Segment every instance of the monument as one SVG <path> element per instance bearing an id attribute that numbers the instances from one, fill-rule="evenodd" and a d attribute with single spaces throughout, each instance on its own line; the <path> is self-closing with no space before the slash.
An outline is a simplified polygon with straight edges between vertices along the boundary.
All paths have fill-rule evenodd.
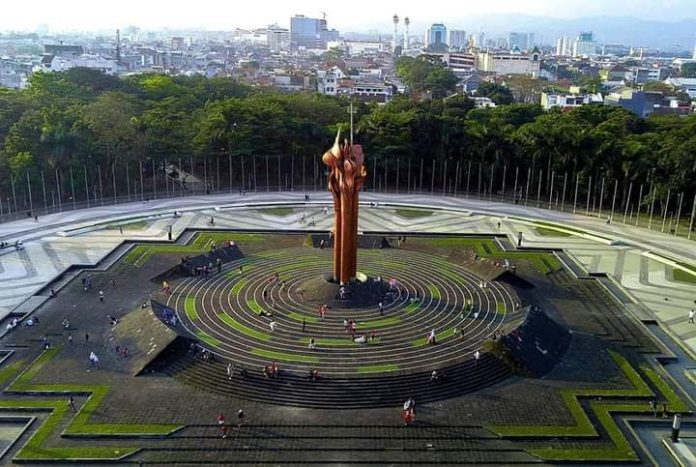
<path id="1" fill-rule="evenodd" d="M 341 141 L 341 131 L 339 127 L 334 144 L 323 156 L 322 160 L 330 169 L 328 187 L 333 196 L 334 203 L 333 254 L 333 280 L 342 285 L 348 284 L 356 277 L 357 263 L 357 240 L 358 224 L 359 192 L 363 185 L 367 174 L 361 145 L 353 145 L 352 131 L 350 140 Z"/>

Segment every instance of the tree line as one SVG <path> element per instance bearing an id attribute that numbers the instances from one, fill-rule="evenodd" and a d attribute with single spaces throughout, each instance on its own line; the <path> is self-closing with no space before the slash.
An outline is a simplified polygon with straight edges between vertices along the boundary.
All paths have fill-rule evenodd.
<path id="1" fill-rule="evenodd" d="M 240 158 L 258 155 L 284 156 L 278 160 L 278 173 L 289 171 L 294 159 L 319 157 L 331 144 L 338 125 L 348 126 L 348 100 L 309 93 L 285 94 L 269 88 L 244 86 L 226 78 L 182 77 L 148 74 L 119 78 L 77 67 L 62 73 L 35 73 L 24 90 L 0 90 L 0 196 L 8 198 L 12 184 L 28 179 L 35 188 L 45 177 L 87 167 L 93 173 L 126 163 L 160 167 L 167 161 L 190 160 L 195 164 L 221 157 L 231 160 L 230 170 Z M 413 79 L 436 84 L 436 96 L 418 99 L 400 96 L 384 106 L 359 102 L 356 106 L 356 139 L 362 146 L 386 184 L 410 185 L 416 173 L 435 179 L 434 170 L 441 172 L 446 168 L 478 166 L 479 185 L 483 173 L 505 174 L 508 189 L 512 189 L 514 172 L 537 174 L 545 194 L 552 190 L 551 176 L 573 180 L 618 180 L 625 194 L 627 187 L 644 185 L 642 204 L 670 193 L 684 193 L 687 201 L 696 193 L 696 117 L 656 116 L 644 120 L 619 107 L 589 105 L 567 112 L 556 110 L 545 112 L 536 104 L 513 104 L 481 109 L 465 96 L 446 97 L 451 80 L 427 64 Z M 124 185 L 130 181 L 114 177 L 113 185 Z M 66 178 L 56 175 L 58 185 L 68 183 Z M 461 186 L 462 175 L 455 176 Z"/>

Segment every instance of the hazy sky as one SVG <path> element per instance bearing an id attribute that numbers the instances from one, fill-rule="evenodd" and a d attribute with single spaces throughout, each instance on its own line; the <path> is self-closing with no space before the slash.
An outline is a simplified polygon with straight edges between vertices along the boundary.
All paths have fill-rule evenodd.
<path id="1" fill-rule="evenodd" d="M 532 15 L 569 18 L 584 16 L 626 16 L 677 21 L 688 16 L 696 16 L 695 8 L 696 0 L 479 0 L 460 0 L 452 3 L 445 1 L 434 2 L 407 0 L 394 1 L 354 0 L 346 2 L 324 2 L 305 0 L 265 0 L 259 1 L 237 0 L 116 0 L 109 2 L 102 0 L 3 0 L 0 9 L 0 30 L 33 30 L 38 24 L 46 24 L 53 30 L 79 29 L 86 30 L 110 29 L 132 25 L 146 28 L 163 27 L 187 27 L 228 30 L 238 27 L 260 27 L 273 23 L 288 26 L 290 16 L 297 13 L 318 17 L 325 11 L 330 26 L 343 31 L 361 31 L 377 28 L 384 31 L 390 31 L 392 15 L 409 16 L 416 27 L 435 21 L 442 21 L 454 28 L 458 20 L 477 15 L 520 13 Z"/>

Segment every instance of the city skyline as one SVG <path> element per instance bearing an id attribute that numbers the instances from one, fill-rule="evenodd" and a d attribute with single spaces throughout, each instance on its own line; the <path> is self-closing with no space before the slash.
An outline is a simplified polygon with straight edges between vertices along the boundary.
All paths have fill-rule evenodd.
<path id="1" fill-rule="evenodd" d="M 5 7 L 0 20 L 0 31 L 28 31 L 44 25 L 55 31 L 74 30 L 94 31 L 132 25 L 143 28 L 197 28 L 209 30 L 229 30 L 239 27 L 261 27 L 271 24 L 289 25 L 289 18 L 297 13 L 319 18 L 325 13 L 330 26 L 343 31 L 391 30 L 391 15 L 409 16 L 413 20 L 412 32 L 422 32 L 430 23 L 446 21 L 454 27 L 465 26 L 477 17 L 513 14 L 563 19 L 576 19 L 581 17 L 626 16 L 627 11 L 635 19 L 670 21 L 682 21 L 692 5 L 691 0 L 621 0 L 610 2 L 595 0 L 570 0 L 562 4 L 549 0 L 535 0 L 522 3 L 511 0 L 492 0 L 483 4 L 467 5 L 466 10 L 434 9 L 429 5 L 413 1 L 377 4 L 357 0 L 351 9 L 317 4 L 308 0 L 301 0 L 291 3 L 270 0 L 263 8 L 245 8 L 235 4 L 222 5 L 212 0 L 200 0 L 194 9 L 172 9 L 166 2 L 155 0 L 144 4 L 133 0 L 123 0 L 107 16 L 91 2 L 84 0 L 68 0 L 59 3 L 41 0 L 31 3 L 14 3 Z"/>

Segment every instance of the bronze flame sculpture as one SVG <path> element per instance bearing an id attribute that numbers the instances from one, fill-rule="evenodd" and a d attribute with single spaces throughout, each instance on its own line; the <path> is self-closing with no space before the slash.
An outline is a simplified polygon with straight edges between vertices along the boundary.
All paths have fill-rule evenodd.
<path id="1" fill-rule="evenodd" d="M 343 285 L 348 283 L 356 277 L 357 263 L 358 200 L 359 192 L 365 181 L 367 174 L 361 145 L 354 145 L 345 140 L 341 143 L 341 131 L 339 127 L 333 147 L 323 155 L 322 160 L 330 169 L 328 187 L 333 196 L 334 204 L 334 222 L 333 237 L 334 241 L 333 262 L 333 279 Z"/>

